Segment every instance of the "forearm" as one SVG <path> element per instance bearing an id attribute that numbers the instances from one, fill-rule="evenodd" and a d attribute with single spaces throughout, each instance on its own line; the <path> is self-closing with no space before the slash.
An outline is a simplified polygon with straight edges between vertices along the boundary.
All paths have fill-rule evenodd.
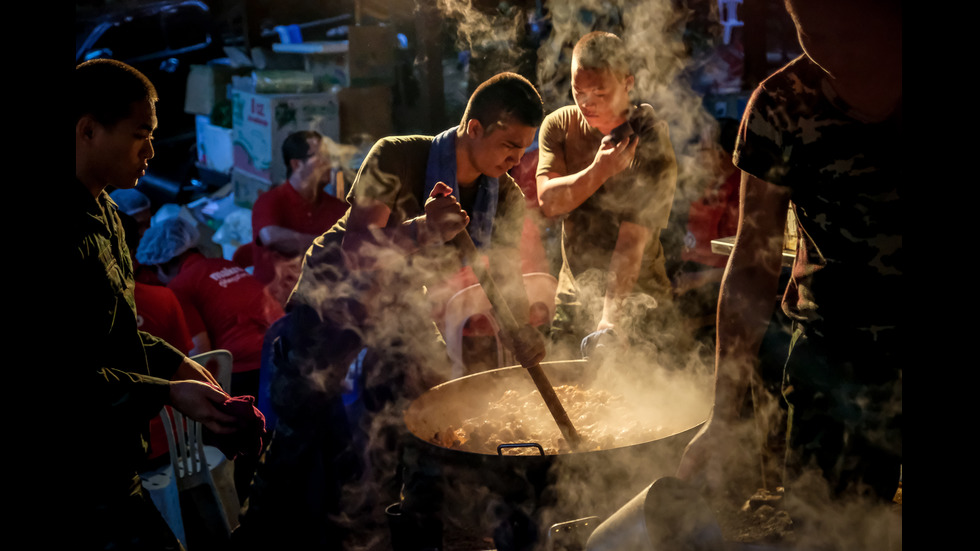
<path id="1" fill-rule="evenodd" d="M 628 222 L 624 222 L 620 229 L 616 245 L 611 257 L 606 286 L 606 290 L 602 315 L 597 330 L 605 329 L 613 327 L 618 323 L 623 302 L 632 291 L 638 279 L 644 251 L 651 235 L 650 229 Z"/>
<path id="2" fill-rule="evenodd" d="M 567 175 L 560 175 L 552 173 L 538 177 L 538 199 L 541 210 L 545 216 L 552 217 L 569 213 L 580 205 L 598 190 L 606 180 L 606 176 L 601 174 L 596 163 L 592 163 L 589 167 L 573 174 Z"/>
<path id="3" fill-rule="evenodd" d="M 144 423 L 158 413 L 163 406 L 168 404 L 170 388 L 168 379 L 110 368 L 103 368 L 96 371 L 96 402 L 100 407 L 102 415 L 117 422 Z"/>
<path id="4" fill-rule="evenodd" d="M 299 232 L 278 226 L 265 226 L 259 232 L 259 238 L 261 241 L 261 245 L 286 256 L 296 256 L 304 253 L 316 236 Z"/>
<path id="5" fill-rule="evenodd" d="M 162 339 L 140 330 L 139 335 L 142 342 L 147 364 L 151 375 L 163 379 L 169 379 L 178 368 L 185 357 L 184 353 Z"/>
<path id="6" fill-rule="evenodd" d="M 717 312 L 715 392 L 713 417 L 727 422 L 736 419 L 748 388 L 758 374 L 758 356 L 762 341 L 775 308 L 778 283 L 778 273 L 774 274 L 764 266 L 741 263 L 735 258 L 723 277 Z"/>
<path id="7" fill-rule="evenodd" d="M 427 242 L 427 233 L 424 227 L 424 219 L 418 217 L 404 221 L 395 227 L 372 227 L 357 229 L 348 228 L 343 237 L 342 248 L 349 258 L 353 260 L 358 268 L 369 269 L 375 267 L 379 259 L 379 255 L 375 251 L 382 249 L 389 250 L 393 248 L 406 256 L 417 253 Z"/>
<path id="8" fill-rule="evenodd" d="M 211 343 L 208 335 L 206 332 L 202 332 L 190 337 L 194 345 L 189 355 L 195 355 L 211 351 L 212 349 Z"/>
<path id="9" fill-rule="evenodd" d="M 741 188 L 739 225 L 734 246 L 722 282 L 718 304 L 714 418 L 729 420 L 736 419 L 746 391 L 757 374 L 758 354 L 770 320 L 776 306 L 779 277 L 782 266 L 783 232 L 789 200 L 788 191 L 743 173 Z"/>

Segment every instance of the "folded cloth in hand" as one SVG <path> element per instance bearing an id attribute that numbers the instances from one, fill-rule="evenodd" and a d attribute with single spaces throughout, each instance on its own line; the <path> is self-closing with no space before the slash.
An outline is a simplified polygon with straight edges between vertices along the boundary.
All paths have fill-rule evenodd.
<path id="1" fill-rule="evenodd" d="M 266 434 L 265 417 L 255 406 L 255 396 L 239 396 L 226 399 L 218 408 L 222 411 L 236 418 L 236 430 L 228 434 L 215 434 L 209 432 L 205 440 L 207 444 L 217 447 L 229 460 L 233 460 L 240 455 L 245 456 L 257 456 L 261 451 Z"/>

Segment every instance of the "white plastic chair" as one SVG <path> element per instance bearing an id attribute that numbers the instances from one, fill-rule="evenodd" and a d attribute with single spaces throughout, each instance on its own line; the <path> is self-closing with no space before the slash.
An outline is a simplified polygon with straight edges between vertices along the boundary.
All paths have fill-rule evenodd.
<path id="1" fill-rule="evenodd" d="M 459 291 L 451 297 L 447 303 L 444 316 L 445 338 L 447 346 L 447 352 L 452 363 L 451 378 L 457 378 L 466 374 L 466 367 L 463 358 L 462 342 L 464 329 L 468 320 L 479 315 L 485 315 L 489 321 L 495 336 L 500 329 L 492 315 L 492 307 L 485 293 L 479 284 L 474 284 Z M 505 352 L 505 348 L 498 337 L 495 337 L 497 342 L 498 364 L 502 362 L 502 358 Z"/>
<path id="2" fill-rule="evenodd" d="M 188 511 L 182 510 L 180 497 L 185 496 L 184 504 L 193 504 L 197 518 L 203 519 L 210 535 L 218 540 L 226 539 L 238 524 L 238 497 L 234 486 L 233 465 L 216 447 L 203 445 L 202 426 L 199 422 L 184 417 L 180 412 L 165 406 L 160 413 L 169 447 L 170 463 L 164 468 L 143 475 L 143 484 L 150 492 L 154 502 L 178 538 L 187 546 Z M 233 358 L 228 350 L 216 350 L 191 357 L 211 371 L 223 389 L 228 390 L 230 386 Z"/>
<path id="3" fill-rule="evenodd" d="M 738 19 L 737 11 L 738 7 L 742 2 L 742 0 L 718 0 L 719 16 L 720 22 L 724 29 L 723 40 L 724 44 L 729 44 L 731 39 L 732 28 L 744 26 L 744 22 Z"/>
<path id="4" fill-rule="evenodd" d="M 222 349 L 218 349 L 196 355 L 190 358 L 205 367 L 214 375 L 220 386 L 225 392 L 230 393 L 231 389 L 231 379 L 233 367 L 233 357 L 230 351 Z"/>
<path id="5" fill-rule="evenodd" d="M 529 304 L 532 308 L 537 304 L 543 304 L 547 309 L 548 314 L 544 324 L 550 324 L 556 313 L 556 297 L 558 281 L 555 277 L 548 273 L 536 272 L 524 274 L 523 278 L 525 289 L 528 299 Z"/>
<path id="6" fill-rule="evenodd" d="M 501 331 L 499 325 L 493 316 L 489 300 L 479 284 L 474 284 L 456 293 L 447 303 L 444 318 L 445 336 L 448 354 L 452 363 L 451 378 L 462 377 L 467 371 L 463 358 L 462 343 L 464 329 L 468 320 L 478 315 L 486 316 L 495 335 L 497 346 L 498 367 L 513 365 L 515 361 L 510 352 L 496 335 Z M 541 303 L 548 309 L 548 316 L 545 322 L 549 324 L 555 313 L 555 298 L 557 287 L 557 281 L 552 275 L 545 273 L 530 273 L 523 276 L 524 285 L 530 307 Z"/>

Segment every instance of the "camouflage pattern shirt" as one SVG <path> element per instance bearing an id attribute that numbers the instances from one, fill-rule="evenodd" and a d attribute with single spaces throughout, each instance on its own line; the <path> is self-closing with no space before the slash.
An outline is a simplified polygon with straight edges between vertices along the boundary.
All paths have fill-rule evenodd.
<path id="1" fill-rule="evenodd" d="M 804 323 L 809 334 L 835 340 L 881 344 L 899 342 L 898 329 L 904 296 L 901 285 L 903 269 L 901 213 L 902 176 L 900 163 L 902 152 L 901 106 L 887 121 L 869 121 L 842 101 L 831 87 L 826 74 L 806 56 L 801 56 L 765 80 L 755 91 L 746 109 L 733 160 L 741 170 L 769 183 L 789 188 L 797 220 L 799 241 L 791 278 L 783 299 L 783 310 L 793 319 Z"/>

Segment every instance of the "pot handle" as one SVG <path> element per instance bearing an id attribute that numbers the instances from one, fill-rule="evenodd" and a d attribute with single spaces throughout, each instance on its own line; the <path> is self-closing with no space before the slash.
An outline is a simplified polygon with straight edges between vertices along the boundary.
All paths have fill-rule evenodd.
<path id="1" fill-rule="evenodd" d="M 503 456 L 504 449 L 519 448 L 524 448 L 533 447 L 537 448 L 541 456 L 545 455 L 543 448 L 540 444 L 533 442 L 527 443 L 521 443 L 501 444 L 497 446 L 497 452 L 499 456 Z"/>

